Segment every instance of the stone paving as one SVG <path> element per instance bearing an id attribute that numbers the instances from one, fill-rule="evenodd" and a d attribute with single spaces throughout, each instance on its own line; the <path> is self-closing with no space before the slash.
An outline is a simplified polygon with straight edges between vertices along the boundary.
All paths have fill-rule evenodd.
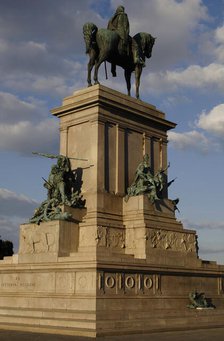
<path id="1" fill-rule="evenodd" d="M 22 332 L 12 331 L 0 330 L 0 340 L 3 341 L 67 341 L 92 341 L 96 340 L 101 341 L 190 341 L 224 341 L 224 326 L 223 328 L 209 329 L 198 330 L 178 331 L 157 333 L 153 333 L 141 335 L 110 336 L 106 337 L 91 338 L 75 336 L 69 336 L 50 334 L 45 334 Z"/>

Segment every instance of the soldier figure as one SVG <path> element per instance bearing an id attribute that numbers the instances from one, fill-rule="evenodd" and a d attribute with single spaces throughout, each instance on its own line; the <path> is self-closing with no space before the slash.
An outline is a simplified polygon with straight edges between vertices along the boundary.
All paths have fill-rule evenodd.
<path id="1" fill-rule="evenodd" d="M 44 186 L 48 190 L 47 196 L 47 200 L 43 201 L 39 207 L 35 211 L 33 216 L 30 220 L 31 224 L 32 223 L 40 224 L 41 221 L 60 220 L 67 220 L 71 219 L 71 214 L 67 212 L 62 212 L 61 205 L 65 205 L 73 207 L 83 208 L 85 204 L 85 200 L 83 200 L 79 190 L 77 188 L 76 177 L 74 173 L 71 169 L 70 159 L 67 157 L 62 155 L 58 155 L 39 153 L 34 152 L 33 154 L 35 154 L 49 158 L 53 159 L 57 159 L 57 163 L 51 167 L 51 171 L 49 175 L 48 180 L 42 179 L 45 181 Z M 79 160 L 88 161 L 85 159 L 81 159 L 73 158 Z"/>

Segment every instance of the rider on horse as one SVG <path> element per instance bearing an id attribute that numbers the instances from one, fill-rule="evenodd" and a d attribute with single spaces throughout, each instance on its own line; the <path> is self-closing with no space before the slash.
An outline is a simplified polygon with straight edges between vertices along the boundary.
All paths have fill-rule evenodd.
<path id="1" fill-rule="evenodd" d="M 129 20 L 127 15 L 123 6 L 119 6 L 116 11 L 115 13 L 109 21 L 108 24 L 107 29 L 117 32 L 120 38 L 120 43 L 118 48 L 121 54 L 127 56 L 129 56 L 132 51 L 133 53 L 133 60 L 135 64 L 140 64 L 144 66 L 144 61 L 140 55 L 140 52 L 137 44 L 134 39 L 132 39 L 129 35 Z M 112 72 L 113 76 L 116 76 L 116 67 L 114 64 L 112 67 Z"/>
<path id="2" fill-rule="evenodd" d="M 123 6 L 119 6 L 116 11 L 112 18 L 109 20 L 108 24 L 107 29 L 114 31 L 116 31 L 119 35 L 121 40 L 120 47 L 122 53 L 121 54 L 129 55 L 129 22 L 127 14 L 124 12 L 124 8 Z"/>

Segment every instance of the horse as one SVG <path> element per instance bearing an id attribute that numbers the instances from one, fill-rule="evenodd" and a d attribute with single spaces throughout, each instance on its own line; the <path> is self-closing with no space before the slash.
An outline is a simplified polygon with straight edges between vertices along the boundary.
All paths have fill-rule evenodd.
<path id="1" fill-rule="evenodd" d="M 152 37 L 150 34 L 142 32 L 136 34 L 133 38 L 129 37 L 129 42 L 128 53 L 124 53 L 122 49 L 122 42 L 118 32 L 105 29 L 98 29 L 96 25 L 92 23 L 86 23 L 83 27 L 83 31 L 86 48 L 86 53 L 89 54 L 88 70 L 88 74 L 87 78 L 88 86 L 92 86 L 91 77 L 91 73 L 94 66 L 95 66 L 94 75 L 94 84 L 100 84 L 98 80 L 98 70 L 103 61 L 111 63 L 111 71 L 113 76 L 116 76 L 115 66 L 118 65 L 124 69 L 124 74 L 127 86 L 127 90 L 129 97 L 131 92 L 131 74 L 134 70 L 135 74 L 136 98 L 139 99 L 139 93 L 140 79 L 145 60 L 145 58 L 151 58 L 152 50 L 156 38 Z M 136 54 L 141 57 L 141 62 L 135 58 Z"/>

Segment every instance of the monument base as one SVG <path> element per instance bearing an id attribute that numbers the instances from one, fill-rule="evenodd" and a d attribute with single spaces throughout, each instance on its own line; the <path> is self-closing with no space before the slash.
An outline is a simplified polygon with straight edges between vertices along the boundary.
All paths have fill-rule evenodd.
<path id="1" fill-rule="evenodd" d="M 175 216 L 175 203 L 168 199 L 167 186 L 164 186 L 162 199 L 153 204 L 145 194 L 126 198 L 127 188 L 132 184 L 137 167 L 145 154 L 150 155 L 152 173 L 156 174 L 159 169 L 167 169 L 167 130 L 174 128 L 175 124 L 166 120 L 164 114 L 151 105 L 137 100 L 105 87 L 98 85 L 77 92 L 64 100 L 62 107 L 54 109 L 53 114 L 60 118 L 60 153 L 69 157 L 86 202 L 86 209 L 73 209 L 65 206 L 62 211 L 72 214 L 72 221 L 53 221 L 21 225 L 19 254 L 0 261 L 0 328 L 86 336 L 116 335 L 196 328 L 223 327 L 224 315 L 224 267 L 213 262 L 199 260 L 196 231 L 185 229 Z M 196 291 L 204 294 L 216 308 L 199 310 L 189 308 L 189 294 Z M 88 163 L 75 158 L 88 159 Z"/>
<path id="2" fill-rule="evenodd" d="M 223 279 L 223 268 L 213 263 L 203 262 L 198 267 L 166 266 L 159 266 L 155 264 L 147 264 L 147 260 L 135 259 L 131 255 L 119 256 L 115 255 L 104 257 L 100 260 L 95 256 L 90 257 L 74 253 L 67 257 L 58 257 L 57 262 L 27 263 L 18 263 L 19 257 L 12 257 L 9 265 L 9 258 L 0 262 L 0 328 L 72 335 L 94 336 L 145 333 L 152 331 L 162 331 L 223 326 L 224 310 Z M 188 294 L 195 290 L 206 292 L 206 297 L 211 298 L 216 308 L 199 310 L 187 308 L 189 303 Z"/>

